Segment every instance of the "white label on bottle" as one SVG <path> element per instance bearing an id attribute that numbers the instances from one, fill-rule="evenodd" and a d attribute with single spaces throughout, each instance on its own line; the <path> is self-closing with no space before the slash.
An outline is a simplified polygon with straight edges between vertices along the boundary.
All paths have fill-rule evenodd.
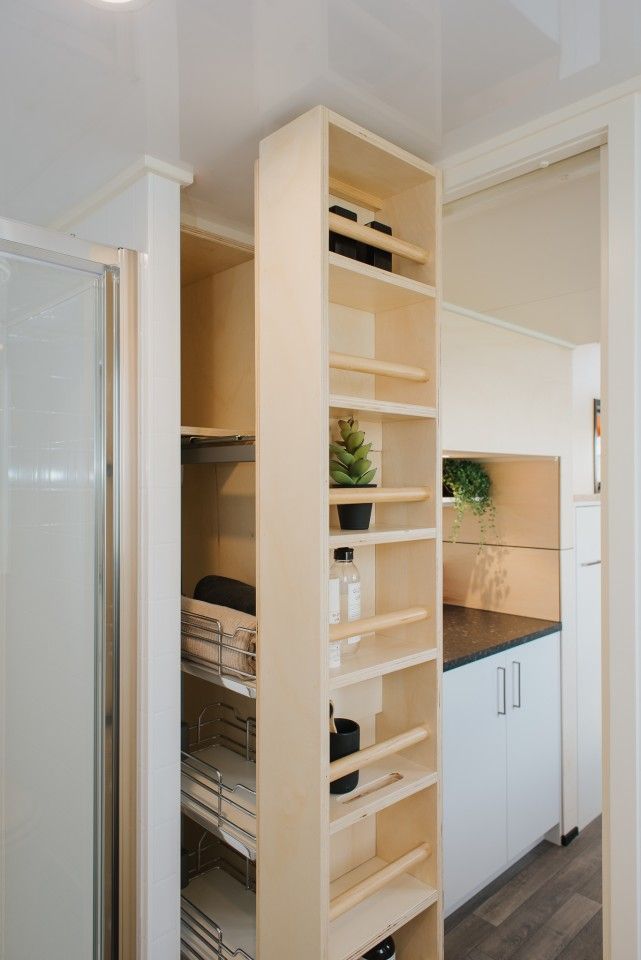
<path id="1" fill-rule="evenodd" d="M 332 669 L 341 666 L 341 659 L 340 642 L 329 643 L 329 668 Z"/>
<path id="2" fill-rule="evenodd" d="M 348 621 L 358 620 L 361 616 L 361 584 L 359 580 L 358 582 L 348 583 L 347 599 L 348 617 Z M 348 638 L 348 646 L 360 643 L 361 637 L 362 636 L 359 635 Z"/>
<path id="3" fill-rule="evenodd" d="M 340 582 L 338 578 L 333 578 L 329 580 L 329 624 L 336 624 L 340 623 Z"/>

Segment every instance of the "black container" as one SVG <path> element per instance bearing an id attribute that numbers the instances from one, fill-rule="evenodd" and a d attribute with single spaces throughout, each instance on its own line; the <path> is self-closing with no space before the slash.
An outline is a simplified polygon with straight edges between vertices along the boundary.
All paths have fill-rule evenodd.
<path id="1" fill-rule="evenodd" d="M 329 250 L 343 256 L 359 260 L 364 259 L 365 253 L 365 245 L 356 240 L 342 235 L 330 230 L 329 233 Z M 357 213 L 337 205 L 330 207 L 330 212 L 346 218 L 355 222 L 357 221 Z"/>
<path id="2" fill-rule="evenodd" d="M 358 751 L 360 747 L 360 725 L 354 721 L 343 718 L 335 718 L 337 733 L 330 732 L 330 761 L 334 761 Z M 345 794 L 355 789 L 359 781 L 359 772 L 356 771 L 330 783 L 330 794 Z"/>
<path id="3" fill-rule="evenodd" d="M 189 753 L 189 727 L 188 723 L 183 721 L 181 724 L 181 752 Z"/>
<path id="4" fill-rule="evenodd" d="M 370 524 L 372 509 L 372 502 L 366 502 L 364 503 L 357 503 L 341 504 L 337 505 L 340 528 L 344 530 L 367 530 Z M 357 489 L 364 489 L 375 488 L 377 484 L 368 484 L 364 485 L 360 485 Z M 344 489 L 354 489 L 351 486 Z"/>
<path id="5" fill-rule="evenodd" d="M 180 874 L 181 880 L 181 889 L 185 889 L 189 883 L 189 854 L 188 850 L 181 846 L 181 870 Z"/>
<path id="6" fill-rule="evenodd" d="M 388 937 L 363 955 L 363 960 L 394 960 L 396 953 L 395 943 L 392 937 Z"/>
<path id="7" fill-rule="evenodd" d="M 392 271 L 392 254 L 370 245 L 366 245 L 366 262 L 374 266 L 388 271 Z M 375 221 L 373 221 L 366 225 L 373 229 L 391 236 L 392 232 L 391 226 Z"/>

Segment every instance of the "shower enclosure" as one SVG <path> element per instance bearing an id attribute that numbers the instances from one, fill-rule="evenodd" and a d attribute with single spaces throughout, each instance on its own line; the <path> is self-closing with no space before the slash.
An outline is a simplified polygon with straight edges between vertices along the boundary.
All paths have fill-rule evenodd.
<path id="1" fill-rule="evenodd" d="M 128 714 L 121 709 L 121 690 L 132 687 L 135 651 L 131 592 L 135 589 L 130 545 L 135 542 L 129 527 L 123 540 L 122 516 L 132 516 L 126 488 L 133 466 L 123 442 L 128 440 L 135 392 L 122 376 L 132 372 L 131 335 L 136 317 L 127 316 L 136 256 L 0 219 L 0 960 L 109 960 L 117 955 L 122 925 L 132 923 L 119 909 L 123 868 L 131 870 L 132 855 L 122 834 L 133 781 L 122 760 L 136 752 L 121 747 Z"/>

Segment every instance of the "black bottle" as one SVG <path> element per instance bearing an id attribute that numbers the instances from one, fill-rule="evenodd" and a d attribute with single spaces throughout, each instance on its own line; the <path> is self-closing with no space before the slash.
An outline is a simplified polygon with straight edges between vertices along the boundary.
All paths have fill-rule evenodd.
<path id="1" fill-rule="evenodd" d="M 387 938 L 363 955 L 363 960 L 395 960 L 396 953 L 394 941 L 392 937 L 387 937 Z"/>

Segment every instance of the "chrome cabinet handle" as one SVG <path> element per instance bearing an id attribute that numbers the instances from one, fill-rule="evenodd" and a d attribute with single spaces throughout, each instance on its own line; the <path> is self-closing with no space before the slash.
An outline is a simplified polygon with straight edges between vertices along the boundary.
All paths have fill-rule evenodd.
<path id="1" fill-rule="evenodd" d="M 580 566 L 583 567 L 590 567 L 594 566 L 599 565 L 601 564 L 601 560 L 595 560 L 597 561 L 585 562 L 581 563 Z"/>
<path id="2" fill-rule="evenodd" d="M 497 667 L 498 695 L 498 715 L 506 715 L 506 669 L 503 667 Z"/>
<path id="3" fill-rule="evenodd" d="M 513 661 L 512 665 L 513 669 L 513 708 L 517 709 L 521 709 L 521 664 L 517 661 Z"/>

